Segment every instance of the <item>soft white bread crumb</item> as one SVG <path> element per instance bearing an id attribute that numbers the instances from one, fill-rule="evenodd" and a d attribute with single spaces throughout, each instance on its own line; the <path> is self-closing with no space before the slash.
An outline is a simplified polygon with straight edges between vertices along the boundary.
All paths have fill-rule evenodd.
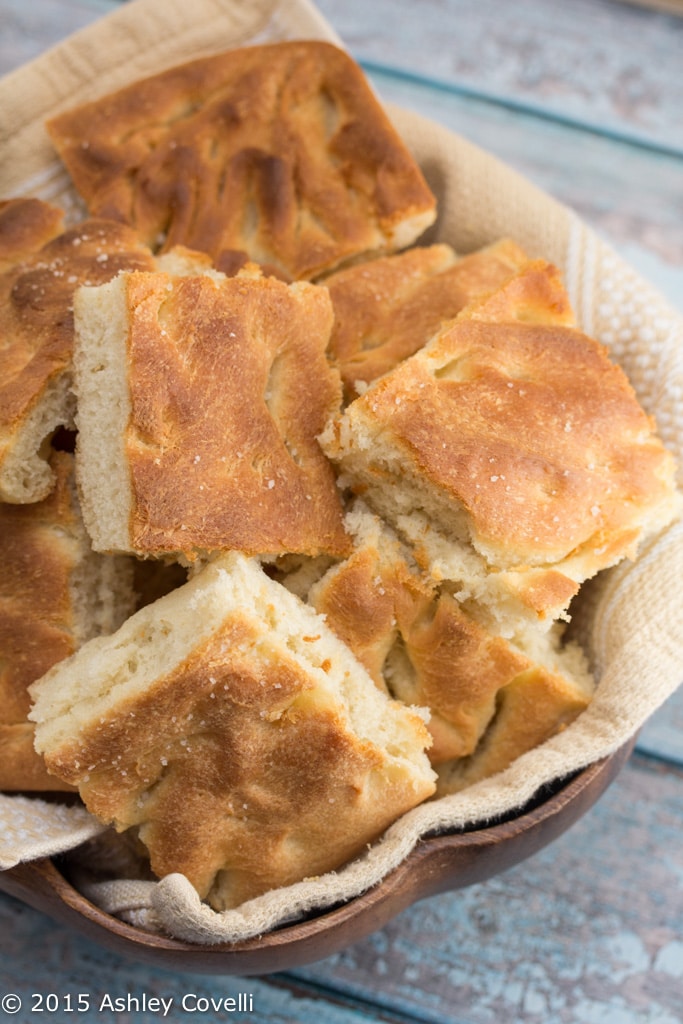
<path id="1" fill-rule="evenodd" d="M 0 534 L 3 539 L 3 572 L 0 581 L 0 648 L 2 655 L 0 687 L 0 789 L 11 791 L 70 788 L 48 773 L 33 746 L 33 728 L 27 720 L 31 702 L 27 690 L 30 684 L 92 637 L 114 631 L 134 611 L 135 599 L 131 559 L 94 553 L 80 516 L 73 471 L 73 456 L 66 452 L 52 451 L 49 466 L 56 484 L 45 500 L 23 504 L 0 503 Z"/>
<path id="2" fill-rule="evenodd" d="M 0 501 L 11 503 L 26 503 L 39 501 L 46 498 L 54 484 L 54 476 L 45 450 L 49 448 L 50 437 L 59 426 L 73 427 L 74 409 L 74 399 L 71 389 L 71 376 L 65 372 L 47 384 L 42 395 L 9 438 L 0 459 Z"/>
<path id="3" fill-rule="evenodd" d="M 571 325 L 566 292 L 557 269 L 542 261 L 533 261 L 492 294 L 443 325 L 421 350 L 373 383 L 320 437 L 324 452 L 338 465 L 342 482 L 408 538 L 421 565 L 438 578 L 454 581 L 463 595 L 485 603 L 500 626 L 514 631 L 512 617 L 547 624 L 564 615 L 581 582 L 624 559 L 635 557 L 640 542 L 669 524 L 681 511 L 681 496 L 676 488 L 674 460 L 656 434 L 654 421 L 646 414 L 624 372 L 600 344 Z"/>
<path id="4" fill-rule="evenodd" d="M 368 680 L 360 664 L 313 610 L 266 576 L 255 561 L 234 553 L 216 559 L 191 581 L 131 616 L 113 636 L 95 639 L 33 686 L 34 708 L 30 717 L 38 724 L 37 746 L 44 751 L 77 735 L 80 726 L 141 691 L 182 662 L 212 634 L 230 613 L 246 614 L 259 623 L 268 647 L 294 657 L 301 669 L 315 678 L 316 683 L 342 704 L 350 726 L 360 739 L 383 744 L 396 757 L 411 757 L 415 752 L 415 711 L 387 701 Z"/>
<path id="5" fill-rule="evenodd" d="M 434 793 L 436 779 L 425 752 L 429 739 L 424 713 L 384 696 L 322 618 L 241 554 L 218 557 L 183 586 L 137 612 L 109 639 L 94 639 L 32 686 L 37 749 L 44 754 L 49 770 L 77 786 L 88 809 L 120 830 L 135 826 L 149 850 L 153 869 L 158 876 L 180 870 L 218 910 L 238 903 L 265 890 L 340 866 L 377 838 L 393 820 Z"/>
<path id="6" fill-rule="evenodd" d="M 131 507 L 131 485 L 124 445 L 125 430 L 131 414 L 131 402 L 127 384 L 127 323 L 123 274 L 111 281 L 96 288 L 80 287 L 74 297 L 75 340 L 74 345 L 74 383 L 77 399 L 76 425 L 79 431 L 77 445 L 77 478 L 80 491 L 83 518 L 96 551 L 128 550 L 129 523 Z"/>
<path id="7" fill-rule="evenodd" d="M 347 531 L 354 537 L 354 551 L 346 560 L 333 566 L 311 588 L 308 598 L 367 669 L 377 686 L 405 703 L 428 706 L 431 713 L 429 727 L 434 741 L 429 753 L 433 764 L 476 757 L 494 723 L 505 758 L 512 759 L 565 726 L 590 702 L 594 683 L 579 649 L 562 644 L 559 626 L 547 632 L 528 626 L 509 639 L 490 626 L 474 602 L 462 603 L 447 585 L 438 586 L 417 568 L 404 544 L 358 501 L 346 520 Z M 523 714 L 511 715 L 509 709 L 502 729 L 499 707 L 510 705 L 508 695 L 515 692 L 527 705 Z"/>

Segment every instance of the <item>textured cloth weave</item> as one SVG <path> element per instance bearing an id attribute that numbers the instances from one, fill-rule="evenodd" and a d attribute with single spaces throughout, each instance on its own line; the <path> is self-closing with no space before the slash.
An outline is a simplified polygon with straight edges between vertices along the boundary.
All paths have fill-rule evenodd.
<path id="1" fill-rule="evenodd" d="M 113 881 L 88 883 L 86 894 L 105 909 L 143 927 L 201 943 L 230 942 L 261 934 L 311 910 L 349 899 L 376 883 L 405 858 L 425 832 L 483 823 L 523 805 L 543 785 L 605 757 L 627 742 L 678 686 L 683 671 L 683 526 L 680 522 L 644 547 L 635 563 L 624 563 L 583 587 L 575 618 L 576 634 L 591 657 L 599 683 L 592 705 L 565 731 L 519 759 L 507 771 L 454 796 L 420 806 L 399 820 L 366 855 L 343 870 L 266 894 L 237 909 L 218 914 L 200 902 L 187 880 L 175 874 L 157 882 Z M 683 317 L 570 211 L 477 147 L 417 115 L 391 108 L 389 113 L 426 174 L 439 202 L 439 219 L 426 240 L 446 241 L 462 254 L 508 235 L 535 257 L 545 258 L 561 268 L 581 327 L 608 347 L 630 378 L 645 409 L 655 417 L 664 442 L 683 465 Z M 64 206 L 73 218 L 83 213 L 43 128 L 46 117 L 184 60 L 236 46 L 295 38 L 323 38 L 339 43 L 332 29 L 306 0 L 134 0 L 0 83 L 0 196 L 35 195 Z M 0 868 L 74 848 L 101 830 L 85 811 L 18 797 L 0 796 Z"/>

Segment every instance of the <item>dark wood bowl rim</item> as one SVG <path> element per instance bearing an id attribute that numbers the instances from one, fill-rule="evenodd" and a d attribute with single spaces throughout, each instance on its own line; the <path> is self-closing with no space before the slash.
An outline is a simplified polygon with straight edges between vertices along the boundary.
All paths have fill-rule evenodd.
<path id="1" fill-rule="evenodd" d="M 0 874 L 0 889 L 95 939 L 98 943 L 121 954 L 165 967 L 209 974 L 264 974 L 306 964 L 329 955 L 379 929 L 407 906 L 435 893 L 461 888 L 486 880 L 536 853 L 577 821 L 595 802 L 615 778 L 632 752 L 635 738 L 611 755 L 586 767 L 567 780 L 557 784 L 546 798 L 540 797 L 516 815 L 483 828 L 424 836 L 402 863 L 371 889 L 340 905 L 250 939 L 207 946 L 147 932 L 110 915 L 90 902 L 70 884 L 56 861 L 46 859 L 22 864 Z"/>

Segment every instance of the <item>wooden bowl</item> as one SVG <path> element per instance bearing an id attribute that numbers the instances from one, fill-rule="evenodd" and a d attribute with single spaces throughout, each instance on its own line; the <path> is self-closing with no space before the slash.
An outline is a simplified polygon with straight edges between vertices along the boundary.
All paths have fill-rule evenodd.
<path id="1" fill-rule="evenodd" d="M 247 975 L 273 973 L 313 962 L 335 953 L 382 927 L 393 917 L 413 903 L 428 896 L 482 882 L 533 855 L 568 829 L 595 803 L 623 767 L 634 746 L 634 739 L 609 757 L 586 768 L 516 816 L 483 829 L 425 837 L 398 867 L 368 892 L 341 905 L 258 937 L 232 944 L 200 946 L 143 931 L 110 916 L 84 898 L 49 859 L 23 864 L 0 874 L 0 889 L 70 926 L 117 953 L 165 968 L 217 975 Z"/>

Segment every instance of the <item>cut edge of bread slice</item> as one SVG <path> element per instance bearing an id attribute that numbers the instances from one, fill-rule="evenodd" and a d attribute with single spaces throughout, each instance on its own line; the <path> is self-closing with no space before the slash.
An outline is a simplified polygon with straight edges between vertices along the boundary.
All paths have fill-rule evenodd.
<path id="1" fill-rule="evenodd" d="M 127 340 L 128 332 L 127 309 L 123 296 L 125 289 L 125 275 L 121 274 L 100 287 L 79 287 L 74 297 L 75 338 L 74 347 L 74 384 L 77 397 L 76 425 L 79 430 L 76 451 L 76 471 L 84 521 L 96 552 L 129 551 L 129 525 L 132 503 L 130 475 L 124 449 L 125 431 L 131 415 L 131 399 L 127 384 Z M 97 431 L 89 430 L 87 425 L 94 420 L 98 423 Z"/>
<path id="2" fill-rule="evenodd" d="M 12 622 L 12 616 L 19 616 L 40 640 L 23 649 L 13 646 L 5 652 L 6 672 L 4 679 L 9 706 L 0 710 L 0 746 L 3 752 L 0 774 L 0 789 L 30 791 L 72 788 L 47 772 L 33 745 L 34 725 L 27 720 L 17 721 L 17 712 L 25 698 L 26 680 L 41 674 L 49 664 L 59 664 L 63 658 L 95 636 L 107 635 L 119 627 L 134 610 L 136 601 L 132 560 L 124 556 L 110 557 L 94 552 L 81 517 L 73 470 L 73 456 L 66 452 L 52 451 L 49 468 L 55 479 L 55 489 L 43 501 L 20 506 L 4 505 L 4 525 L 6 570 L 11 579 L 18 569 L 25 577 L 19 604 L 7 594 L 2 598 L 3 620 Z"/>
<path id="3" fill-rule="evenodd" d="M 74 422 L 75 405 L 70 372 L 63 372 L 54 376 L 34 403 L 31 410 L 8 438 L 0 455 L 0 501 L 16 504 L 32 503 L 43 500 L 49 493 L 56 481 L 49 464 L 50 439 L 59 426 L 72 427 Z"/>
<path id="4" fill-rule="evenodd" d="M 49 671 L 31 687 L 34 704 L 30 717 L 36 724 L 36 748 L 47 755 L 65 745 L 75 744 L 81 731 L 143 691 L 172 670 L 216 630 L 230 614 L 246 615 L 257 622 L 271 649 L 279 648 L 336 701 L 343 712 L 349 728 L 360 740 L 381 746 L 389 756 L 403 763 L 427 786 L 432 772 L 424 750 L 429 741 L 425 723 L 426 712 L 391 701 L 379 692 L 350 651 L 337 639 L 321 617 L 276 582 L 269 579 L 256 561 L 235 552 L 217 558 L 183 586 L 134 613 L 114 635 L 92 639 L 71 657 Z"/>
<path id="5" fill-rule="evenodd" d="M 474 604 L 461 602 L 448 584 L 438 585 L 413 564 L 410 551 L 391 530 L 358 499 L 346 518 L 347 531 L 354 537 L 354 552 L 348 559 L 331 567 L 311 588 L 308 598 L 365 666 L 378 687 L 402 702 L 429 706 L 431 714 L 429 725 L 434 741 L 428 755 L 435 765 L 457 758 L 462 759 L 476 751 L 509 692 L 520 691 L 533 706 L 535 693 L 548 700 L 549 710 L 542 727 L 550 731 L 554 718 L 558 729 L 590 702 L 595 684 L 584 652 L 577 644 L 565 642 L 561 623 L 544 632 L 533 626 L 518 629 L 512 638 L 503 637 Z M 509 756 L 514 754 L 513 736 L 519 752 L 525 752 L 527 737 L 524 719 L 508 717 L 509 729 L 497 727 Z M 531 746 L 538 742 L 537 712 L 529 713 Z"/>

